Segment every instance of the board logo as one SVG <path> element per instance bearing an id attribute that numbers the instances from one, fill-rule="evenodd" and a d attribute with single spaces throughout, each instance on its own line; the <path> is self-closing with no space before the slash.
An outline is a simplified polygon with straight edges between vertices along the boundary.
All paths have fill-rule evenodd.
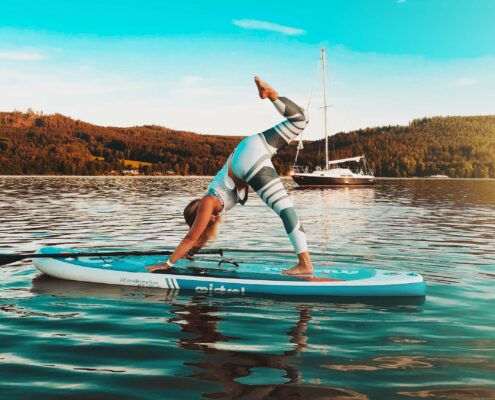
<path id="1" fill-rule="evenodd" d="M 246 288 L 242 287 L 239 289 L 235 289 L 227 288 L 223 285 L 215 287 L 213 284 L 209 284 L 209 286 L 199 286 L 195 287 L 195 289 L 196 293 L 207 294 L 205 293 L 212 294 L 225 294 L 240 295 L 244 295 L 245 293 L 245 289 Z"/>
<path id="2" fill-rule="evenodd" d="M 158 282 L 153 280 L 133 279 L 128 278 L 124 277 L 121 277 L 120 282 L 125 284 L 128 285 L 132 285 L 136 286 L 153 288 L 157 288 L 159 287 L 159 283 Z"/>

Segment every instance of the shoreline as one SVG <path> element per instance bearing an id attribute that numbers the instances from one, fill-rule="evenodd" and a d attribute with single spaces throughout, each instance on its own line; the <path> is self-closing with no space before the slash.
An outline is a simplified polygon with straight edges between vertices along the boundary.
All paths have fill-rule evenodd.
<path id="1" fill-rule="evenodd" d="M 213 175 L 159 175 L 155 176 L 151 175 L 0 175 L 0 178 L 56 178 L 85 178 L 92 179 L 97 178 L 106 179 L 110 178 L 117 179 L 171 179 L 196 178 L 213 178 Z M 449 177 L 445 178 L 419 177 L 375 177 L 376 180 L 421 180 L 444 181 L 457 180 L 455 181 L 464 180 L 487 181 L 495 181 L 495 178 L 453 178 Z M 289 179 L 292 177 L 285 175 L 287 176 L 280 176 L 281 179 Z"/>

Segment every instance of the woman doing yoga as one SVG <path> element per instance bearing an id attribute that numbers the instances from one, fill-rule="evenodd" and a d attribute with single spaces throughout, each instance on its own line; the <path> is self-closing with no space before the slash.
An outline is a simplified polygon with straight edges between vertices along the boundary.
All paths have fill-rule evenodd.
<path id="1" fill-rule="evenodd" d="M 264 132 L 247 137 L 240 142 L 225 164 L 212 181 L 203 197 L 192 201 L 184 210 L 184 217 L 190 229 L 165 264 L 155 265 L 147 268 L 152 272 L 165 270 L 173 266 L 176 261 L 185 256 L 192 255 L 214 237 L 220 220 L 220 214 L 234 207 L 238 203 L 243 204 L 247 201 L 248 185 L 252 188 L 262 200 L 280 216 L 291 243 L 299 259 L 298 264 L 282 273 L 290 275 L 311 274 L 313 270 L 308 251 L 305 232 L 291 201 L 271 161 L 274 154 L 281 148 L 287 145 L 303 131 L 307 124 L 306 114 L 303 109 L 285 97 L 279 97 L 277 91 L 255 76 L 255 80 L 261 100 L 268 98 L 279 112 L 287 119 Z"/>

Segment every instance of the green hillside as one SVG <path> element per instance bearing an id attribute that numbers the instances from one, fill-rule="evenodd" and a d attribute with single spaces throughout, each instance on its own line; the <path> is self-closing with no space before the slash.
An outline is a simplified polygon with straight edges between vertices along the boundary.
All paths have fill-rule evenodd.
<path id="1" fill-rule="evenodd" d="M 214 175 L 223 164 L 231 151 L 242 138 L 238 137 L 203 135 L 153 125 L 129 128 L 101 127 L 60 115 L 42 115 L 34 113 L 4 112 L 0 114 L 0 174 L 28 174 L 101 175 L 115 171 L 119 173 L 131 166 L 146 174 Z M 332 139 L 331 158 L 342 158 L 365 153 L 376 175 L 390 177 L 425 176 L 440 173 L 455 177 L 495 177 L 495 116 L 474 116 L 470 117 L 438 117 L 415 120 L 407 126 L 393 126 L 373 128 L 335 135 Z M 324 153 L 322 141 L 306 143 L 298 164 L 314 166 L 320 164 Z M 295 155 L 295 146 L 291 146 L 278 153 L 274 161 L 281 174 L 287 173 Z"/>

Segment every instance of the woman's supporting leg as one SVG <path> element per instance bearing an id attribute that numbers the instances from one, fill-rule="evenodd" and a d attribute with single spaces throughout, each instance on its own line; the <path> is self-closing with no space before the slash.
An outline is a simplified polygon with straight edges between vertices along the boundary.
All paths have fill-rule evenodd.
<path id="1" fill-rule="evenodd" d="M 305 232 L 293 206 L 292 202 L 285 189 L 270 159 L 266 160 L 258 171 L 253 175 L 248 177 L 248 183 L 263 201 L 279 215 L 283 222 L 285 229 L 294 248 L 297 254 L 307 251 L 307 242 Z M 306 115 L 303 109 L 286 97 L 279 97 L 271 101 L 279 112 L 288 119 L 263 132 L 262 135 L 273 154 L 278 150 L 288 144 L 294 139 L 303 131 L 307 124 L 307 120 Z"/>
<path id="2" fill-rule="evenodd" d="M 245 180 L 263 201 L 279 215 L 283 222 L 284 227 L 297 254 L 307 252 L 307 242 L 304 230 L 291 201 L 271 161 L 271 157 L 279 149 L 287 145 L 303 131 L 307 124 L 307 119 L 304 110 L 286 97 L 281 97 L 277 95 L 270 99 L 279 113 L 287 118 L 286 120 L 260 134 L 262 140 L 267 151 L 259 153 L 256 161 L 252 163 L 251 167 L 244 175 Z"/>
<path id="3" fill-rule="evenodd" d="M 276 152 L 298 136 L 303 131 L 307 124 L 306 114 L 303 109 L 285 97 L 279 97 L 276 91 L 256 77 L 255 80 L 259 90 L 261 98 L 269 98 L 277 109 L 287 119 L 262 133 L 244 139 L 237 147 L 232 159 L 232 170 L 237 177 L 248 183 L 261 199 L 280 216 L 286 231 L 299 259 L 299 263 L 291 269 L 284 272 L 289 274 L 312 273 L 312 267 L 307 250 L 306 234 L 289 197 L 272 163 L 271 158 Z"/>
<path id="4" fill-rule="evenodd" d="M 284 227 L 293 247 L 297 254 L 300 254 L 307 251 L 307 245 L 306 234 L 293 206 L 292 202 L 283 185 L 270 159 L 265 159 L 260 166 L 257 172 L 252 175 L 247 182 L 268 207 L 272 208 L 282 220 Z"/>

